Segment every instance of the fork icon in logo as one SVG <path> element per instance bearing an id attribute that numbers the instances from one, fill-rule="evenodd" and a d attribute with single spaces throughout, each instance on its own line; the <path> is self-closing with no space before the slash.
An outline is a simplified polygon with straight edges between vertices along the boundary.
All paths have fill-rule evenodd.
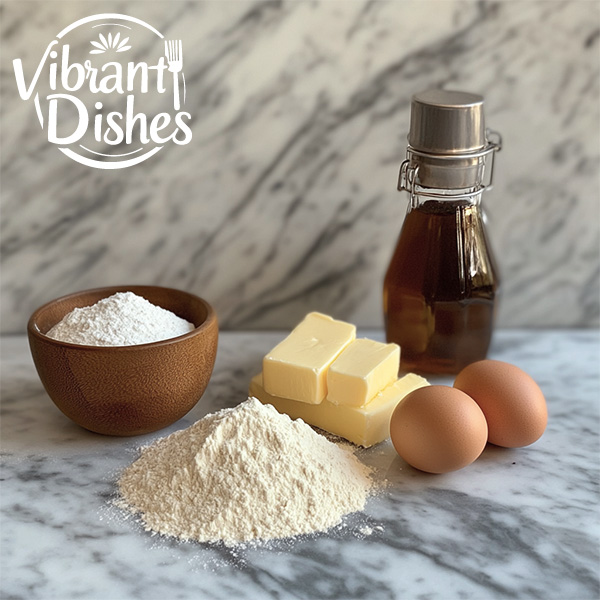
<path id="1" fill-rule="evenodd" d="M 168 70 L 173 73 L 174 103 L 174 110 L 180 110 L 179 85 L 179 74 L 182 70 L 183 63 L 182 44 L 182 40 L 165 40 L 165 54 L 168 65 Z"/>

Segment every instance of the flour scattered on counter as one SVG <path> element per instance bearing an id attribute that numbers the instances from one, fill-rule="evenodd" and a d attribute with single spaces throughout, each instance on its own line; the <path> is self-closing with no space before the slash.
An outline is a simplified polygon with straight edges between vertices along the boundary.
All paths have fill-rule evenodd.
<path id="1" fill-rule="evenodd" d="M 371 535 L 375 533 L 379 533 L 383 532 L 384 528 L 380 526 L 376 526 L 372 527 L 367 525 L 364 525 L 360 527 L 359 526 L 358 533 L 366 537 Z"/>
<path id="2" fill-rule="evenodd" d="M 120 495 L 117 505 L 139 515 L 147 530 L 181 539 L 208 542 L 223 541 L 228 547 L 245 542 L 279 539 L 326 530 L 340 523 L 345 515 L 363 509 L 372 486 L 371 469 L 358 460 L 349 445 L 338 446 L 326 439 L 301 420 L 293 420 L 253 397 L 238 406 L 208 415 L 187 429 L 175 433 L 143 449 L 141 457 L 123 472 L 118 483 Z"/>
<path id="3" fill-rule="evenodd" d="M 99 346 L 128 346 L 154 342 L 172 338 L 190 332 L 196 327 L 192 324 L 169 311 L 153 304 L 144 298 L 131 292 L 119 292 L 88 307 L 76 308 L 65 316 L 60 322 L 48 331 L 47 336 L 57 340 L 77 344 Z"/>

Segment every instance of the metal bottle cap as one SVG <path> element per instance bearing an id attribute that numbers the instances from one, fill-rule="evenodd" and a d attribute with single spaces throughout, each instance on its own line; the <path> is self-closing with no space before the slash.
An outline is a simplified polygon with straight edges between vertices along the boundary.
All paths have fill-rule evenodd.
<path id="1" fill-rule="evenodd" d="M 481 149 L 486 145 L 483 105 L 484 99 L 481 95 L 465 92 L 434 89 L 415 94 L 412 99 L 411 110 L 410 132 L 408 138 L 410 146 L 415 149 L 434 154 L 453 154 L 471 152 Z"/>
<path id="2" fill-rule="evenodd" d="M 477 94 L 467 92 L 433 89 L 416 94 L 412 97 L 410 127 L 408 138 L 407 159 L 401 167 L 399 189 L 406 189 L 413 194 L 416 186 L 439 189 L 471 189 L 473 194 L 492 186 L 493 156 L 502 146 L 499 134 L 486 130 L 483 107 L 484 98 Z M 483 182 L 488 156 L 491 169 L 487 186 Z M 490 136 L 495 136 L 495 141 L 489 140 Z"/>

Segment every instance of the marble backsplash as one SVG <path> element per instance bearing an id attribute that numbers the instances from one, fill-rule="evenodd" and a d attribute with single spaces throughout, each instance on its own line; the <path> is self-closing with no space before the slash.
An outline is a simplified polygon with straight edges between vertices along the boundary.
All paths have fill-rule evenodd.
<path id="1" fill-rule="evenodd" d="M 271 1 L 13 1 L 2 2 L 1 47 L 1 326 L 4 333 L 23 332 L 28 315 L 42 303 L 69 292 L 102 285 L 150 283 L 181 288 L 201 295 L 215 305 L 224 329 L 289 328 L 309 310 L 319 310 L 372 328 L 382 325 L 381 284 L 407 205 L 407 197 L 395 191 L 399 166 L 404 157 L 411 94 L 433 86 L 476 91 L 485 95 L 488 126 L 503 133 L 504 148 L 498 156 L 494 189 L 485 196 L 490 235 L 502 273 L 503 288 L 498 325 L 506 327 L 597 326 L 599 322 L 600 4 L 590 1 Z M 68 24 L 94 13 L 122 13 L 144 19 L 171 39 L 183 39 L 186 92 L 193 136 L 189 145 L 171 145 L 149 160 L 126 169 L 99 170 L 73 162 L 49 143 L 37 120 L 34 105 L 18 97 L 12 60 L 19 57 L 29 78 L 51 40 Z"/>

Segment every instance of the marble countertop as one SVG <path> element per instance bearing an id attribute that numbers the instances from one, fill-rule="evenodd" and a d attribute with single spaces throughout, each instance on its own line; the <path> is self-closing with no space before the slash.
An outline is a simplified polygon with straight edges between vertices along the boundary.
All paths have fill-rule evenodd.
<path id="1" fill-rule="evenodd" d="M 260 368 L 261 357 L 282 335 L 275 333 L 222 333 L 214 374 L 205 396 L 185 418 L 161 432 L 136 438 L 108 438 L 88 432 L 69 422 L 47 397 L 36 374 L 25 337 L 2 338 L 2 389 L 1 598 L 36 600 L 83 598 L 90 600 L 208 598 L 212 600 L 238 598 L 368 598 L 485 599 L 492 598 L 597 599 L 599 595 L 599 390 L 600 339 L 597 331 L 500 331 L 494 341 L 490 357 L 515 363 L 530 373 L 542 387 L 549 405 L 549 425 L 543 437 L 529 448 L 509 450 L 488 446 L 478 461 L 464 470 L 435 477 L 407 467 L 388 442 L 358 453 L 364 461 L 377 467 L 391 483 L 384 492 L 370 499 L 363 514 L 352 516 L 335 531 L 260 548 L 236 550 L 174 541 L 146 534 L 133 519 L 127 519 L 110 504 L 119 471 L 135 459 L 137 447 L 189 425 L 209 412 L 243 401 L 250 377 Z M 360 332 L 378 338 L 377 332 Z"/>

